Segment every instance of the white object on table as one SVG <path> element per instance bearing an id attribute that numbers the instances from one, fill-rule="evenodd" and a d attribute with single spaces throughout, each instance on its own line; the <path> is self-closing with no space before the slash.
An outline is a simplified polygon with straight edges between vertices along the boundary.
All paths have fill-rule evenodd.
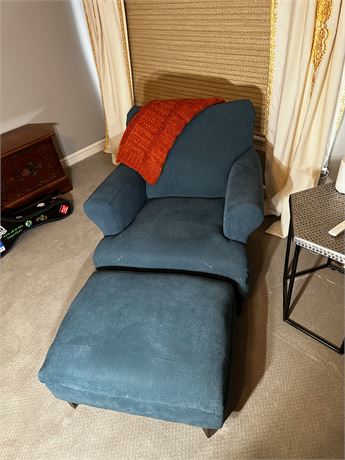
<path id="1" fill-rule="evenodd" d="M 345 231 L 345 220 L 343 221 L 334 227 L 330 230 L 328 232 L 331 236 L 335 237 L 341 234 Z"/>

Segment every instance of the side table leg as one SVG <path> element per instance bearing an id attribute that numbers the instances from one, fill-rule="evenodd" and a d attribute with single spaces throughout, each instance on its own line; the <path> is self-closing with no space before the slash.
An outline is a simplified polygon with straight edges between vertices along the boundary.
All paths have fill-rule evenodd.
<path id="1" fill-rule="evenodd" d="M 296 245 L 292 263 L 291 273 L 289 277 L 290 278 L 287 295 L 286 296 L 286 301 L 284 307 L 284 311 L 283 318 L 284 320 L 288 319 L 290 307 L 291 300 L 294 284 L 297 268 L 300 251 L 300 246 Z"/>
<path id="2" fill-rule="evenodd" d="M 288 274 L 289 268 L 290 252 L 292 237 L 293 237 L 292 224 L 290 219 L 290 223 L 288 236 L 286 250 L 285 260 L 284 264 L 283 281 L 283 319 L 285 319 L 285 314 L 287 302 L 287 288 L 288 284 L 289 272 Z"/>

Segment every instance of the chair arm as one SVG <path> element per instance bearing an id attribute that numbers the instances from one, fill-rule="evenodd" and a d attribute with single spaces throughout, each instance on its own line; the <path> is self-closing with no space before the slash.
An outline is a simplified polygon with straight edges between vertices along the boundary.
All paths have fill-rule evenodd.
<path id="1" fill-rule="evenodd" d="M 255 229 L 261 225 L 264 216 L 263 209 L 263 194 L 262 171 L 259 157 L 254 149 L 251 148 L 246 151 L 236 160 L 229 173 L 227 184 L 224 209 L 223 228 L 224 235 L 229 239 L 244 243 L 246 243 L 249 236 Z"/>
<path id="2" fill-rule="evenodd" d="M 88 217 L 101 229 L 105 236 L 114 235 L 119 233 L 132 222 L 138 213 L 143 207 L 147 199 L 145 181 L 133 170 L 121 164 L 102 182 L 84 204 L 84 210 Z"/>

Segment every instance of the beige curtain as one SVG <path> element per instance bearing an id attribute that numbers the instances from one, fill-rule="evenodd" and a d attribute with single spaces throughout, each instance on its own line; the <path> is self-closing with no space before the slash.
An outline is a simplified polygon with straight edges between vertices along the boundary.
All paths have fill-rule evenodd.
<path id="1" fill-rule="evenodd" d="M 273 0 L 271 15 L 271 55 L 269 85 L 270 95 L 270 110 L 267 139 L 266 184 L 266 213 L 281 216 L 281 219 L 271 226 L 268 232 L 277 236 L 284 237 L 288 234 L 289 218 L 289 195 L 294 192 L 316 186 L 324 160 L 333 145 L 336 132 L 334 128 L 335 121 L 342 113 L 337 113 L 341 108 L 340 98 L 343 93 L 345 45 L 345 9 L 343 0 Z"/>
<path id="2" fill-rule="evenodd" d="M 116 160 L 116 152 L 120 138 L 125 128 L 126 115 L 133 103 L 132 79 L 131 72 L 125 14 L 123 0 L 82 0 L 86 17 L 100 84 L 105 116 L 106 134 L 106 141 L 104 150 L 112 154 L 114 163 Z"/>

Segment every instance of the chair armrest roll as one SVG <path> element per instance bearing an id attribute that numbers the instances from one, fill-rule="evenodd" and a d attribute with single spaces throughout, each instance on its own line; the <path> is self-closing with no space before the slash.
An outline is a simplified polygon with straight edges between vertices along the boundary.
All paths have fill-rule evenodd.
<path id="1" fill-rule="evenodd" d="M 119 233 L 132 222 L 138 213 L 143 207 L 147 199 L 145 181 L 133 170 L 124 165 L 119 165 L 97 188 L 84 204 L 84 210 L 87 215 L 102 231 L 105 236 L 114 235 Z"/>
<path id="2" fill-rule="evenodd" d="M 224 235 L 229 239 L 244 243 L 246 243 L 249 236 L 254 230 L 260 226 L 263 221 L 264 214 L 263 209 L 263 194 L 262 171 L 260 161 L 256 152 L 253 148 L 250 148 L 239 157 L 230 170 L 227 183 L 224 211 L 223 226 Z"/>

